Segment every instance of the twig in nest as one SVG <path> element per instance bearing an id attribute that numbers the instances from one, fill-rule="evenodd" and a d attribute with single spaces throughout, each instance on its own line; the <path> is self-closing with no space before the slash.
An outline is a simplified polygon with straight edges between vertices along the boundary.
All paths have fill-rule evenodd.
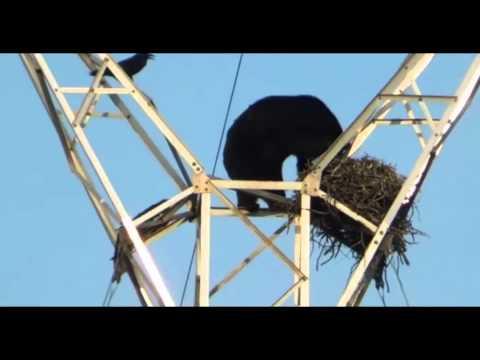
<path id="1" fill-rule="evenodd" d="M 378 226 L 383 220 L 405 181 L 405 177 L 398 174 L 393 166 L 369 156 L 364 156 L 359 159 L 348 158 L 343 152 L 333 160 L 322 173 L 321 189 L 334 199 L 344 204 L 369 221 Z M 342 246 L 349 248 L 358 264 L 374 234 L 363 225 L 354 220 L 320 198 L 313 198 L 311 211 L 312 235 L 312 241 L 319 246 L 319 253 L 317 261 L 317 267 L 328 262 L 337 256 Z M 415 204 L 402 205 L 385 236 L 385 245 L 375 262 L 377 263 L 373 276 L 377 288 L 384 288 L 386 283 L 386 271 L 391 263 L 390 259 L 393 254 L 397 254 L 401 262 L 410 265 L 406 256 L 407 246 L 416 243 L 415 236 L 424 234 L 413 227 L 412 222 L 413 213 L 416 209 Z M 328 256 L 327 260 L 320 263 L 319 257 Z"/>

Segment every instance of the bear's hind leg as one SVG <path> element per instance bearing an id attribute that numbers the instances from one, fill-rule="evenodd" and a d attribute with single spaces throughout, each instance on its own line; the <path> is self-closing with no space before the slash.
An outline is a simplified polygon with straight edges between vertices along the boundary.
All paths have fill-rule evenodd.
<path id="1" fill-rule="evenodd" d="M 259 207 L 258 203 L 257 202 L 257 198 L 255 195 L 249 194 L 243 191 L 236 191 L 237 195 L 238 203 L 238 208 L 247 210 L 251 212 L 258 211 Z"/>

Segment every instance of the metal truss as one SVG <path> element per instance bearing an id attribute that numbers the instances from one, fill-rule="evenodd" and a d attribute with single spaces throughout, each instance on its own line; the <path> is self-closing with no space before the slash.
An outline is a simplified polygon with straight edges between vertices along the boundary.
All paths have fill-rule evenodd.
<path id="1" fill-rule="evenodd" d="M 458 122 L 474 96 L 479 82 L 480 72 L 480 56 L 476 56 L 459 87 L 453 96 L 422 94 L 416 81 L 432 60 L 434 54 L 413 54 L 408 56 L 395 74 L 385 86 L 360 114 L 356 119 L 330 147 L 324 154 L 314 161 L 314 169 L 307 177 L 312 177 L 311 184 L 319 184 L 322 172 L 346 144 L 353 144 L 348 155 L 351 156 L 360 149 L 365 140 L 380 126 L 388 126 L 403 125 L 412 127 L 420 143 L 422 150 L 405 182 L 381 223 L 371 228 L 374 234 L 366 251 L 352 275 L 339 301 L 337 306 L 355 306 L 360 304 L 372 278 L 375 255 L 383 248 L 388 247 L 385 236 L 388 232 L 391 224 L 402 206 L 407 207 L 411 205 L 425 179 L 432 164 L 442 149 L 443 145 L 451 130 Z M 408 117 L 404 119 L 387 119 L 388 114 L 395 104 L 402 104 L 405 108 Z M 432 118 L 428 105 L 433 102 L 440 102 L 446 105 L 443 115 L 438 119 Z M 427 139 L 420 125 L 428 125 L 431 129 L 431 136 Z M 421 117 L 417 117 L 413 110 L 412 103 L 417 103 L 422 111 Z M 315 196 L 325 196 L 320 192 L 312 187 L 311 194 L 319 193 Z"/>
<path id="2" fill-rule="evenodd" d="M 310 204 L 312 196 L 320 197 L 373 232 L 372 241 L 351 277 L 338 303 L 339 306 L 356 306 L 360 304 L 372 278 L 372 269 L 375 265 L 375 255 L 386 246 L 385 236 L 401 207 L 412 203 L 450 131 L 461 117 L 476 91 L 480 73 L 480 55 L 475 58 L 454 96 L 422 94 L 416 81 L 433 58 L 434 54 L 413 54 L 408 56 L 390 80 L 353 122 L 322 156 L 315 160 L 313 170 L 302 179 L 292 182 L 223 180 L 208 175 L 199 161 L 171 129 L 152 101 L 108 54 L 77 54 L 89 70 L 100 69 L 89 87 L 66 87 L 60 85 L 42 54 L 20 54 L 21 59 L 55 127 L 70 167 L 85 189 L 112 243 L 117 243 L 119 229 L 123 229 L 128 249 L 125 270 L 132 282 L 142 304 L 148 306 L 176 306 L 174 301 L 148 248 L 148 244 L 174 230 L 185 222 L 189 215 L 176 212 L 186 206 L 189 214 L 193 214 L 197 223 L 197 253 L 195 305 L 208 307 L 211 298 L 230 282 L 259 255 L 267 249 L 273 252 L 292 273 L 292 285 L 271 302 L 275 306 L 281 305 L 292 296 L 296 306 L 310 306 Z M 322 172 L 345 145 L 352 144 L 349 156 L 353 156 L 377 127 L 394 125 L 411 126 L 423 149 L 393 204 L 380 224 L 374 224 L 319 189 Z M 172 179 L 180 192 L 136 218 L 129 215 L 89 140 L 85 130 L 91 119 L 98 117 L 123 118 L 153 155 L 167 176 Z M 210 285 L 210 264 L 215 264 L 210 253 L 211 216 L 235 216 L 260 240 L 260 244 L 237 266 L 217 284 Z M 224 193 L 228 189 L 248 191 L 293 206 L 292 201 L 265 191 L 280 189 L 298 192 L 300 200 L 299 209 L 292 215 L 261 210 L 253 214 L 239 209 Z M 124 101 L 124 96 L 133 100 L 167 141 L 177 163 L 172 165 L 164 155 Z M 254 216 L 286 217 L 285 222 L 269 237 L 249 219 Z M 292 222 L 295 228 L 293 254 L 286 254 L 274 243 Z M 156 216 L 168 212 L 171 220 L 153 234 L 145 235 L 141 231 L 155 223 Z M 102 96 L 110 97 L 116 110 L 111 112 L 99 112 L 95 107 Z M 432 101 L 447 104 L 443 116 L 437 119 L 432 117 L 428 106 Z M 395 104 L 401 104 L 405 107 L 407 116 L 403 119 L 386 118 Z M 67 94 L 79 94 L 84 96 L 80 107 L 76 110 L 68 99 Z M 113 88 L 103 76 L 108 68 L 121 86 Z M 212 197 L 218 198 L 225 207 L 220 208 L 212 207 Z M 415 113 L 411 103 L 417 103 L 422 111 L 420 118 Z M 422 130 L 422 126 L 428 126 L 432 130 L 429 139 Z M 96 188 L 91 173 L 99 180 L 102 188 Z M 80 151 L 88 159 L 88 163 L 81 162 Z"/>

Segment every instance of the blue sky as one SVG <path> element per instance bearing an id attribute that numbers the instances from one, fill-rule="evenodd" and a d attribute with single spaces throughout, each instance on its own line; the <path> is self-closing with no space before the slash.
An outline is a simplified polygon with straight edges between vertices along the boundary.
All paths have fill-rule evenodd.
<path id="1" fill-rule="evenodd" d="M 0 254 L 0 306 L 101 306 L 111 276 L 113 248 L 82 187 L 69 169 L 52 125 L 17 54 L 0 54 L 0 73 L 4 83 L 0 90 L 0 100 L 4 125 L 0 145 L 2 172 L 0 192 L 3 201 L 0 210 L 3 249 Z M 480 304 L 480 285 L 476 277 L 479 249 L 478 230 L 480 194 L 477 190 L 479 179 L 476 140 L 480 135 L 477 116 L 480 110 L 480 100 L 476 99 L 448 140 L 443 151 L 433 167 L 419 197 L 415 225 L 430 236 L 418 238 L 418 244 L 410 247 L 407 255 L 412 265 L 402 267 L 400 273 L 410 304 L 417 306 L 474 306 Z M 228 124 L 250 104 L 267 95 L 292 94 L 312 94 L 322 99 L 337 116 L 345 129 L 397 69 L 406 54 L 245 54 Z M 139 86 L 151 96 L 171 127 L 210 172 L 212 168 L 239 54 L 157 54 L 156 59 L 136 79 Z M 122 121 L 98 119 L 91 122 L 86 132 L 131 215 L 136 214 L 153 203 L 176 194 L 176 188 Z M 267 251 L 258 258 L 233 282 L 212 299 L 212 305 L 268 306 L 290 286 L 291 274 L 273 254 Z M 212 285 L 253 250 L 259 241 L 247 232 L 237 219 L 215 218 L 212 223 Z M 180 299 L 195 235 L 195 226 L 189 223 L 151 246 L 155 259 L 176 301 Z M 419 145 L 411 129 L 394 127 L 380 130 L 366 143 L 365 152 L 395 164 L 400 173 L 407 175 L 419 151 Z M 315 271 L 316 251 L 312 252 L 311 304 L 317 306 L 335 306 L 347 279 L 353 259 L 342 255 Z M 426 94 L 453 94 L 475 54 L 439 54 L 418 83 Z M 78 59 L 70 54 L 48 54 L 47 59 L 62 86 L 88 86 L 90 78 Z M 139 303 L 128 279 L 123 278 L 111 306 L 135 306 Z M 405 306 L 397 280 L 392 271 L 389 276 L 390 292 L 386 294 L 386 304 L 392 306 Z M 382 306 L 380 298 L 372 285 L 363 303 L 367 306 Z M 257 220 L 257 224 L 268 234 L 280 225 L 279 220 Z M 285 178 L 294 180 L 294 159 L 288 159 L 284 166 Z M 280 247 L 290 252 L 293 237 L 291 233 L 279 240 Z M 190 280 L 185 305 L 193 304 L 193 288 Z M 220 161 L 216 176 L 227 177 Z M 100 103 L 102 110 L 110 109 L 107 101 Z M 113 54 L 118 61 L 130 54 Z M 160 136 L 154 136 L 165 150 Z"/>

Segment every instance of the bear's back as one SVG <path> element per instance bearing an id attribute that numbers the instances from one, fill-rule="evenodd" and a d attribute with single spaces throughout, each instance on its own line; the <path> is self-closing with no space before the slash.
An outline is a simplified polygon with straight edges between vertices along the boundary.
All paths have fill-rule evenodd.
<path id="1" fill-rule="evenodd" d="M 335 116 L 325 104 L 319 99 L 313 96 L 307 95 L 299 95 L 297 96 L 270 96 L 262 99 L 249 106 L 237 119 L 230 129 L 231 132 L 238 132 L 247 136 L 253 137 L 276 136 L 292 136 L 294 132 L 328 132 L 337 133 L 343 131 Z"/>

